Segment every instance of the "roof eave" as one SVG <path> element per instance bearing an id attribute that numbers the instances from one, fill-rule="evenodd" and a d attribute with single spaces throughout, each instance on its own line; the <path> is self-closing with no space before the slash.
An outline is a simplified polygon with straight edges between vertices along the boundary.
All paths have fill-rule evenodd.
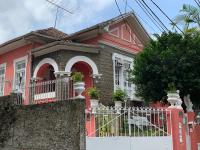
<path id="1" fill-rule="evenodd" d="M 73 43 L 62 41 L 57 41 L 40 47 L 38 48 L 32 49 L 32 55 L 36 57 L 37 57 L 50 53 L 61 50 L 74 51 L 76 51 L 88 53 L 94 53 L 96 54 L 100 52 L 100 47 L 98 46 L 89 45 L 87 44 Z"/>

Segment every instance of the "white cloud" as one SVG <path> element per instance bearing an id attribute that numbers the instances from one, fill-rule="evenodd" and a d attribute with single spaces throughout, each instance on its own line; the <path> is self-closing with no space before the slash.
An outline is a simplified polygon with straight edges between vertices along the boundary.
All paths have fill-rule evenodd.
<path id="1" fill-rule="evenodd" d="M 54 21 L 56 12 L 56 7 L 49 3 L 45 0 L 6 0 L 1 0 L 0 3 L 0 43 L 4 42 L 15 37 L 22 35 L 34 30 L 42 28 L 47 28 L 54 25 Z M 73 11 L 73 14 L 69 14 L 65 12 L 60 10 L 57 24 L 57 28 L 67 32 L 72 32 L 76 31 L 82 27 L 80 26 L 88 26 L 95 18 L 97 14 L 108 8 L 113 4 L 113 0 L 50 0 L 60 5 L 69 10 Z"/>

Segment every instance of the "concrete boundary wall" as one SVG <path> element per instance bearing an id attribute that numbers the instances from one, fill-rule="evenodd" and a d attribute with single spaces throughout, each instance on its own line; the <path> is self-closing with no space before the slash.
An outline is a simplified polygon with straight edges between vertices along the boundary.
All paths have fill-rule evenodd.
<path id="1" fill-rule="evenodd" d="M 68 101 L 60 101 L 52 103 L 42 104 L 38 105 L 20 106 L 17 107 L 16 116 L 16 121 L 10 131 L 11 137 L 4 148 L 0 148 L 2 150 L 62 150 L 85 150 L 85 121 L 84 116 L 85 108 L 85 104 L 84 100 L 80 99 Z M 0 105 L 2 104 L 1 101 L 6 100 L 10 100 L 11 102 L 11 97 L 0 97 Z"/>

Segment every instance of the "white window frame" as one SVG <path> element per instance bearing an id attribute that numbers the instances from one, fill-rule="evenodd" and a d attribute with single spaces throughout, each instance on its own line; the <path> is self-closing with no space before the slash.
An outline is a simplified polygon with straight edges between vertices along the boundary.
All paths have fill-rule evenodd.
<path id="1" fill-rule="evenodd" d="M 24 84 L 26 87 L 26 72 L 28 60 L 28 56 L 25 56 L 18 58 L 13 61 L 14 72 L 13 79 L 13 84 L 12 88 L 13 86 L 13 91 L 17 90 L 15 88 L 15 82 L 16 78 L 15 80 L 16 76 L 15 77 L 16 73 L 15 71 L 17 70 L 15 70 L 16 68 L 16 63 L 20 62 L 21 61 L 25 61 L 25 76 L 24 74 L 25 78 Z"/>
<path id="2" fill-rule="evenodd" d="M 4 77 L 3 89 L 2 94 L 3 95 L 0 95 L 1 96 L 4 96 L 5 86 L 5 82 L 6 68 L 6 63 L 2 63 L 4 64 L 0 64 L 0 68 L 4 68 L 5 69 L 3 77 Z"/>
<path id="3" fill-rule="evenodd" d="M 130 67 L 130 69 L 133 69 L 133 58 L 131 58 L 127 56 L 121 54 L 115 53 L 114 52 L 112 56 L 113 64 L 113 77 L 114 81 L 113 79 L 114 83 L 113 81 L 114 85 L 114 90 L 115 92 L 118 88 L 115 83 L 115 62 L 116 58 L 121 59 L 123 64 L 128 61 L 129 62 L 131 62 Z M 122 67 L 122 74 L 120 80 L 121 80 L 120 84 L 120 88 L 121 90 L 125 90 L 124 81 L 124 67 Z M 130 99 L 133 100 L 135 97 L 134 92 L 135 94 L 135 86 L 133 83 L 131 86 L 132 92 L 131 90 L 131 95 Z"/>

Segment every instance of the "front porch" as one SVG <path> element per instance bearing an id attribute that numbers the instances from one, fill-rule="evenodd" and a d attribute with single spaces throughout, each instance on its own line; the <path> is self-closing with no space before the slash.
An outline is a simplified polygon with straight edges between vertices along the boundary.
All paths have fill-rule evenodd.
<path id="1" fill-rule="evenodd" d="M 66 64 L 65 69 L 64 71 L 60 71 L 60 68 L 58 64 L 54 59 L 50 58 L 45 58 L 40 61 L 34 69 L 33 73 L 33 77 L 32 77 L 30 82 L 25 86 L 19 85 L 19 89 L 15 91 L 22 94 L 19 97 L 18 103 L 21 104 L 27 105 L 32 104 L 37 104 L 50 102 L 62 100 L 69 100 L 77 96 L 75 92 L 74 93 L 72 77 L 73 72 L 80 72 L 84 75 L 83 81 L 85 84 L 85 91 L 82 95 L 85 97 L 86 101 L 86 108 L 89 109 L 90 107 L 90 101 L 89 97 L 86 92 L 88 88 L 93 87 L 96 81 L 99 79 L 100 75 L 97 67 L 93 60 L 85 56 L 75 56 L 70 59 Z"/>

